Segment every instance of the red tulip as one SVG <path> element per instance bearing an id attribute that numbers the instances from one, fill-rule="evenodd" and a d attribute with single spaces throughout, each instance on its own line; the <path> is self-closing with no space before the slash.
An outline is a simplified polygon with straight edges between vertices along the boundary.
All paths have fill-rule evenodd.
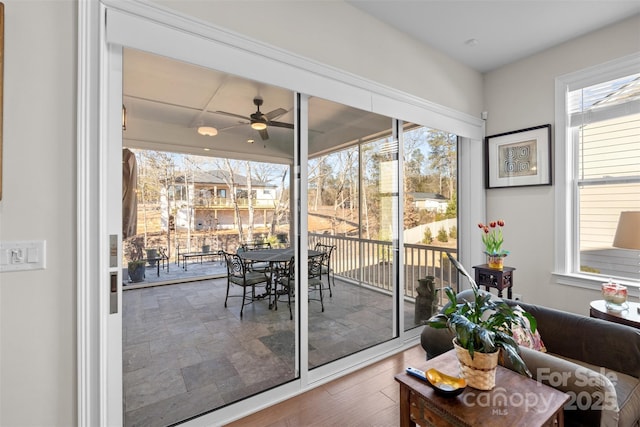
<path id="1" fill-rule="evenodd" d="M 494 221 L 490 222 L 489 226 L 492 228 L 495 228 L 497 224 L 495 223 L 497 222 Z"/>
<path id="2" fill-rule="evenodd" d="M 478 223 L 478 227 L 482 229 L 483 227 L 484 229 L 484 224 L 482 223 Z"/>
<path id="3" fill-rule="evenodd" d="M 497 222 L 500 227 L 503 227 L 505 224 L 506 223 L 502 220 L 498 220 Z"/>
<path id="4" fill-rule="evenodd" d="M 484 231 L 487 235 L 489 232 L 489 227 L 485 226 L 484 227 Z"/>

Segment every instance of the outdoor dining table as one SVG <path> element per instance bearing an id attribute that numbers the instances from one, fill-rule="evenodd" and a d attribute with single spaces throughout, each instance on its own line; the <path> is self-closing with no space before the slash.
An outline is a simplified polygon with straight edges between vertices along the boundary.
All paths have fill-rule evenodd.
<path id="1" fill-rule="evenodd" d="M 241 252 L 237 254 L 244 260 L 254 262 L 265 262 L 269 263 L 269 268 L 271 276 L 271 283 L 275 284 L 272 289 L 276 288 L 275 283 L 280 280 L 281 274 L 282 271 L 286 270 L 288 264 L 294 256 L 295 252 L 294 248 L 288 247 L 290 248 L 281 248 L 261 249 Z M 308 250 L 308 256 L 316 256 L 321 254 L 322 252 L 312 250 Z M 272 304 L 270 303 L 270 309 Z M 260 296 L 265 297 L 266 295 Z"/>
<path id="2" fill-rule="evenodd" d="M 256 262 L 281 263 L 289 262 L 295 254 L 294 248 L 272 248 L 270 249 L 263 249 L 240 252 L 239 255 L 243 259 Z M 321 252 L 313 250 L 308 250 L 308 255 L 313 256 L 320 255 Z"/>

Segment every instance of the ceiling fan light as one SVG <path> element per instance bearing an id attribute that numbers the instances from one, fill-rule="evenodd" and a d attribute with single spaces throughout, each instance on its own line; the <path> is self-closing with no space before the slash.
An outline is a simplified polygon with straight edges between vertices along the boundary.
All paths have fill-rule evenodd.
<path id="1" fill-rule="evenodd" d="M 200 135 L 207 136 L 216 136 L 218 133 L 217 129 L 213 127 L 203 126 L 202 126 L 198 128 L 198 132 Z"/>
<path id="2" fill-rule="evenodd" d="M 253 122 L 251 124 L 252 129 L 259 131 L 262 130 L 266 129 L 267 127 L 266 123 L 257 121 Z"/>

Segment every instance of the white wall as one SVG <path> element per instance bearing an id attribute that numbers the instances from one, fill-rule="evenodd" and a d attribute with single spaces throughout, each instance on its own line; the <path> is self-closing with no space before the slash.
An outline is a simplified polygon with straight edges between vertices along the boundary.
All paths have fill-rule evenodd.
<path id="1" fill-rule="evenodd" d="M 387 26 L 350 5 L 339 1 L 313 0 L 309 1 L 271 0 L 218 0 L 214 2 L 175 0 L 153 0 L 153 2 L 283 49 L 287 51 L 354 74 L 474 116 L 479 117 L 482 104 L 482 78 L 480 74 L 427 46 Z"/>
<path id="2" fill-rule="evenodd" d="M 484 110 L 489 111 L 486 130 L 489 135 L 550 123 L 555 131 L 554 88 L 554 79 L 558 76 L 579 70 L 640 51 L 640 16 L 636 16 L 616 25 L 600 30 L 486 74 L 484 83 L 485 103 Z M 503 218 L 506 222 L 504 247 L 512 252 L 506 259 L 506 265 L 518 268 L 514 273 L 514 292 L 523 295 L 526 302 L 538 303 L 588 315 L 589 302 L 599 296 L 600 292 L 555 284 L 551 275 L 554 263 L 554 186 L 542 186 L 487 190 L 487 219 Z"/>
<path id="3" fill-rule="evenodd" d="M 75 424 L 76 398 L 75 202 L 76 8 L 75 2 L 70 0 L 44 1 L 4 0 L 5 10 L 3 197 L 0 203 L 0 241 L 41 239 L 47 241 L 47 269 L 41 271 L 0 273 L 0 426 L 69 426 Z"/>

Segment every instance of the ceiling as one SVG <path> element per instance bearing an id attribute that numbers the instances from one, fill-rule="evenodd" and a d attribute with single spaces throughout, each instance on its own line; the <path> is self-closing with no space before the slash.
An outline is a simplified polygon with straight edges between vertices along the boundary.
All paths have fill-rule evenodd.
<path id="1" fill-rule="evenodd" d="M 126 129 L 123 133 L 124 147 L 279 163 L 290 163 L 293 159 L 294 131 L 290 128 L 267 125 L 268 139 L 263 139 L 261 134 L 250 126 L 250 116 L 257 108 L 253 101 L 256 95 L 264 99 L 259 111 L 266 114 L 275 110 L 282 110 L 271 120 L 292 125 L 294 121 L 294 93 L 288 90 L 160 56 L 132 49 L 123 49 L 123 104 L 126 109 Z M 309 103 L 309 155 L 318 155 L 340 145 L 345 145 L 365 136 L 390 131 L 392 122 L 390 118 L 318 98 L 310 98 Z M 216 136 L 202 136 L 197 131 L 200 126 L 215 127 L 219 132 Z"/>
<path id="2" fill-rule="evenodd" d="M 264 160 L 274 157 L 281 157 L 291 150 L 292 144 L 285 145 L 285 141 L 293 141 L 292 130 L 284 128 L 267 128 L 269 145 L 263 141 L 258 132 L 250 128 L 250 119 L 245 120 L 217 112 L 221 111 L 248 117 L 257 110 L 253 102 L 254 97 L 261 96 L 264 101 L 260 111 L 266 113 L 282 107 L 286 112 L 277 117 L 278 122 L 293 123 L 293 95 L 290 91 L 229 75 L 213 70 L 132 49 L 125 49 L 123 60 L 123 103 L 126 108 L 126 130 L 123 135 L 125 147 L 151 149 L 189 154 L 210 155 L 214 153 L 219 157 L 238 158 L 249 148 L 260 153 L 252 160 Z M 218 129 L 218 135 L 212 137 L 199 135 L 197 131 L 199 126 L 210 126 Z"/>
<path id="3" fill-rule="evenodd" d="M 258 132 L 251 129 L 249 116 L 257 110 L 252 100 L 258 95 L 265 101 L 260 109 L 263 114 L 282 108 L 273 120 L 292 124 L 294 95 L 291 91 L 140 51 L 125 48 L 123 64 L 123 103 L 126 107 L 127 126 L 122 138 L 125 147 L 271 162 L 290 163 L 293 158 L 294 131 L 288 128 L 268 126 L 268 140 L 263 140 Z M 417 1 L 385 0 L 370 1 L 350 0 L 350 4 L 481 72 L 490 70 L 640 12 L 640 1 L 534 1 L 526 0 L 494 1 Z M 390 129 L 390 119 L 317 98 L 311 98 L 309 107 L 310 155 L 327 152 L 332 146 L 346 144 L 360 137 Z M 218 135 L 213 137 L 198 135 L 197 128 L 204 125 L 218 128 Z M 465 42 L 470 39 L 478 40 L 474 47 Z"/>
<path id="4" fill-rule="evenodd" d="M 462 63 L 480 72 L 486 72 L 534 54 L 567 41 L 640 13 L 640 0 L 566 0 L 562 1 L 542 0 L 424 0 L 420 1 L 392 0 L 347 0 L 348 3 L 387 24 L 443 52 Z"/>

